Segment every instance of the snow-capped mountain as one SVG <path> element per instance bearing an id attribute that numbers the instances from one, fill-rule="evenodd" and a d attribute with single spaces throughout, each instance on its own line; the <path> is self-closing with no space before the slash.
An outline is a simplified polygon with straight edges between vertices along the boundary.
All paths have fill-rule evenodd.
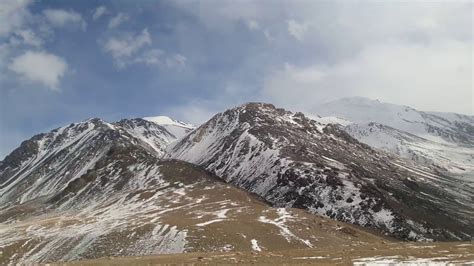
<path id="1" fill-rule="evenodd" d="M 353 245 L 360 241 L 381 242 L 380 236 L 369 234 L 349 225 L 344 225 L 298 210 L 277 209 L 263 203 L 258 199 L 235 187 L 225 184 L 198 167 L 184 162 L 161 159 L 166 146 L 176 140 L 175 136 L 160 125 L 141 119 L 133 119 L 110 123 L 97 119 L 90 120 L 65 126 L 27 140 L 0 163 L 0 264 L 31 263 L 66 261 L 107 256 L 131 256 L 199 251 L 253 251 L 312 247 L 322 238 L 338 244 Z"/>
<path id="2" fill-rule="evenodd" d="M 440 181 L 450 177 L 441 176 L 430 169 L 382 152 L 378 152 L 352 138 L 337 126 L 325 126 L 306 117 L 301 113 L 292 113 L 269 104 L 249 103 L 216 115 L 210 120 L 179 141 L 170 145 L 168 150 L 170 158 L 182 160 L 198 165 L 229 182 L 257 194 L 273 205 L 302 208 L 346 222 L 379 229 L 397 237 L 418 239 L 426 237 L 440 239 L 460 238 L 469 239 L 472 235 L 472 206 L 472 191 L 464 191 L 448 182 Z"/>
<path id="3" fill-rule="evenodd" d="M 474 188 L 474 117 L 460 114 L 418 111 L 410 107 L 391 104 L 365 98 L 358 97 L 342 99 L 325 104 L 315 109 L 318 114 L 310 117 L 322 123 L 338 124 L 344 126 L 346 132 L 356 139 L 375 148 L 384 150 L 429 166 L 433 166 L 451 175 L 458 176 Z"/>
<path id="4" fill-rule="evenodd" d="M 165 116 L 155 116 L 153 117 L 145 117 L 142 119 L 152 122 L 161 126 L 165 128 L 175 136 L 178 138 L 181 138 L 195 128 L 195 126 L 181 121 L 175 120 L 169 117 Z"/>
<path id="5" fill-rule="evenodd" d="M 81 183 L 81 179 L 97 162 L 105 160 L 113 155 L 115 151 L 128 150 L 128 156 L 138 156 L 136 148 L 140 148 L 140 156 L 145 157 L 148 153 L 158 156 L 163 156 L 166 144 L 178 139 L 172 133 L 168 132 L 165 128 L 142 119 L 122 120 L 116 123 L 109 123 L 95 118 L 62 127 L 45 134 L 39 134 L 24 142 L 0 163 L 0 202 L 9 204 L 22 203 L 40 197 L 50 197 L 63 190 L 75 182 Z"/>
<path id="6" fill-rule="evenodd" d="M 474 117 L 472 116 L 451 113 L 429 112 L 419 111 L 411 107 L 386 103 L 361 97 L 355 97 L 351 98 L 345 98 L 320 105 L 314 108 L 313 113 L 323 116 L 339 117 L 354 123 L 365 123 L 374 122 L 386 125 L 399 130 L 436 142 L 449 142 L 459 144 L 474 145 Z"/>
<path id="7" fill-rule="evenodd" d="M 140 255 L 199 251 L 266 250 L 312 247 L 323 238 L 339 244 L 351 245 L 364 241 L 381 241 L 378 236 L 365 233 L 353 226 L 334 222 L 336 220 L 372 228 L 395 237 L 414 240 L 433 239 L 443 240 L 472 239 L 474 206 L 472 189 L 449 176 L 427 167 L 369 147 L 350 136 L 339 126 L 317 122 L 300 113 L 293 113 L 269 104 L 249 103 L 218 114 L 196 129 L 190 125 L 167 118 L 127 119 L 111 123 L 96 118 L 58 128 L 47 133 L 39 134 L 24 142 L 0 163 L 0 263 L 28 263 L 72 260 L 105 256 Z M 322 214 L 333 222 L 310 213 Z"/>
<path id="8" fill-rule="evenodd" d="M 359 124 L 354 123 L 346 126 L 344 130 L 352 136 L 360 141 L 373 147 L 397 154 L 399 156 L 413 160 L 418 163 L 435 167 L 440 171 L 445 171 L 454 176 L 471 176 L 473 180 L 466 179 L 469 185 L 474 189 L 474 148 L 467 145 L 457 145 L 453 143 L 445 142 L 440 143 L 422 138 L 378 123 L 370 122 L 371 123 Z"/>

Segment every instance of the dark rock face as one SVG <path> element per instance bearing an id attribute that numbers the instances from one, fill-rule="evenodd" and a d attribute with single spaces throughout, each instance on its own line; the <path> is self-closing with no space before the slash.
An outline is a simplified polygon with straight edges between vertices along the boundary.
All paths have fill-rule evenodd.
<path id="1" fill-rule="evenodd" d="M 382 152 L 378 152 L 354 139 L 341 128 L 333 125 L 324 126 L 298 113 L 294 114 L 283 109 L 275 108 L 272 104 L 250 103 L 217 115 L 180 141 L 168 148 L 169 157 L 197 164 L 229 182 L 261 196 L 269 202 L 277 206 L 290 206 L 302 208 L 346 222 L 379 229 L 397 237 L 415 239 L 431 238 L 436 239 L 469 239 L 474 235 L 472 217 L 473 206 L 472 200 L 457 196 L 454 190 L 449 192 L 439 187 L 440 182 L 436 181 L 445 177 L 427 179 L 426 175 L 438 175 L 432 171 Z"/>
<path id="2" fill-rule="evenodd" d="M 0 170 L 4 173 L 0 176 L 0 180 L 2 183 L 10 177 L 11 177 L 13 170 L 21 166 L 23 160 L 30 158 L 38 152 L 38 145 L 35 140 L 39 139 L 44 135 L 40 134 L 33 137 L 32 139 L 22 142 L 19 148 L 15 149 L 13 152 L 6 156 L 4 160 L 0 162 Z"/>

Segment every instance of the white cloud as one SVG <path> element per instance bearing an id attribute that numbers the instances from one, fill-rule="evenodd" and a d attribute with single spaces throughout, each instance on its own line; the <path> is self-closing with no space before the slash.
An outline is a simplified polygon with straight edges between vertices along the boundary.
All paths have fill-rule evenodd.
<path id="1" fill-rule="evenodd" d="M 129 65 L 136 64 L 144 64 L 177 69 L 182 69 L 186 67 L 186 57 L 180 54 L 168 55 L 167 53 L 160 49 L 150 47 L 152 44 L 151 36 L 146 28 L 139 34 L 134 35 L 128 34 L 121 38 L 110 38 L 104 45 L 104 50 L 112 56 L 115 65 L 119 68 L 123 68 Z"/>
<path id="2" fill-rule="evenodd" d="M 151 49 L 145 51 L 140 55 L 136 57 L 133 61 L 135 63 L 141 63 L 145 64 L 154 65 L 162 64 L 163 58 L 165 54 L 163 50 L 157 49 Z"/>
<path id="3" fill-rule="evenodd" d="M 2 81 L 6 80 L 8 76 L 6 69 L 7 69 L 8 63 L 8 58 L 10 54 L 10 49 L 9 45 L 0 43 L 0 84 L 2 84 Z"/>
<path id="4" fill-rule="evenodd" d="M 9 35 L 13 31 L 20 29 L 23 25 L 28 19 L 31 15 L 27 8 L 32 1 L 30 0 L 2 0 L 0 3 L 0 37 Z"/>
<path id="5" fill-rule="evenodd" d="M 113 58 L 117 66 L 124 67 L 133 55 L 136 55 L 142 48 L 146 46 L 151 45 L 152 41 L 149 33 L 146 27 L 140 34 L 136 35 L 129 35 L 121 39 L 112 38 L 107 41 L 104 46 L 105 51 L 109 53 Z"/>
<path id="6" fill-rule="evenodd" d="M 115 28 L 122 24 L 123 23 L 129 20 L 129 15 L 122 13 L 117 14 L 117 15 L 110 19 L 108 26 L 110 28 Z"/>
<path id="7" fill-rule="evenodd" d="M 9 40 L 10 44 L 15 46 L 16 45 L 22 44 L 29 45 L 37 47 L 39 47 L 43 44 L 43 40 L 36 35 L 32 30 L 28 29 L 20 29 L 22 30 L 18 30 L 13 33 L 13 37 L 12 35 Z"/>
<path id="8" fill-rule="evenodd" d="M 7 68 L 28 80 L 34 82 L 38 82 L 52 90 L 59 90 L 59 84 L 60 80 L 64 75 L 68 67 L 67 63 L 64 59 L 53 54 L 42 52 L 27 51 L 23 54 L 13 59 Z"/>
<path id="9" fill-rule="evenodd" d="M 32 30 L 26 29 L 22 29 L 24 30 L 19 30 L 16 34 L 21 37 L 23 41 L 25 44 L 34 46 L 38 47 L 42 45 L 43 41 L 43 40 L 38 37 Z"/>
<path id="10" fill-rule="evenodd" d="M 267 28 L 266 30 L 265 28 L 264 32 L 263 32 L 265 37 L 267 41 L 271 42 L 275 41 L 275 39 Z"/>
<path id="11" fill-rule="evenodd" d="M 308 24 L 304 23 L 298 23 L 297 21 L 293 20 L 289 20 L 288 22 L 287 20 L 288 32 L 289 34 L 299 41 L 302 41 L 309 27 Z"/>
<path id="12" fill-rule="evenodd" d="M 250 30 L 255 31 L 253 30 L 258 30 L 260 27 L 259 23 L 257 21 L 250 19 L 252 20 L 248 20 L 247 22 L 247 26 Z"/>
<path id="13" fill-rule="evenodd" d="M 319 103 L 345 96 L 363 96 L 380 99 L 389 102 L 409 105 L 422 110 L 452 111 L 463 113 L 473 113 L 472 91 L 473 85 L 472 81 L 473 69 L 471 58 L 472 52 L 472 46 L 461 42 L 450 41 L 429 45 L 414 45 L 398 44 L 375 46 L 366 49 L 356 56 L 336 64 L 315 64 L 304 67 L 297 67 L 289 65 L 280 70 L 273 72 L 265 78 L 263 94 L 266 98 L 283 105 L 305 109 L 311 109 Z"/>
<path id="14" fill-rule="evenodd" d="M 104 6 L 101 6 L 97 7 L 94 11 L 92 16 L 93 20 L 96 20 L 103 16 L 107 12 L 107 8 Z"/>
<path id="15" fill-rule="evenodd" d="M 280 104 L 302 105 L 308 107 L 322 101 L 349 96 L 365 96 L 401 104 L 407 104 L 423 110 L 453 111 L 473 114 L 474 104 L 472 73 L 474 55 L 472 13 L 473 1 L 413 1 L 401 3 L 397 1 L 282 1 L 269 6 L 265 1 L 217 1 L 201 1 L 191 2 L 182 0 L 173 2 L 178 7 L 192 14 L 209 29 L 226 33 L 245 22 L 258 18 L 259 27 L 268 40 L 269 49 L 252 54 L 253 50 L 243 51 L 249 54 L 248 58 L 263 55 L 256 63 L 265 73 L 263 95 L 270 101 L 276 101 Z M 237 71 L 247 75 L 255 69 L 243 64 Z M 248 42 L 258 43 L 258 39 L 252 39 Z M 283 66 L 275 71 L 275 65 Z M 295 45 L 294 39 L 302 41 Z M 284 67 L 285 62 L 290 63 L 289 67 Z"/>
<path id="16" fill-rule="evenodd" d="M 66 25 L 79 25 L 81 26 L 84 31 L 86 27 L 86 23 L 82 17 L 79 13 L 73 11 L 69 11 L 58 9 L 47 9 L 43 11 L 43 13 L 48 21 L 54 26 L 58 27 L 62 27 Z"/>
<path id="17" fill-rule="evenodd" d="M 160 67 L 165 67 L 170 69 L 174 69 L 181 70 L 185 68 L 187 59 L 186 57 L 180 54 L 169 55 L 163 51 L 159 49 L 150 49 L 144 51 L 138 55 L 134 58 L 129 60 L 128 64 L 133 64 L 140 63 L 150 65 L 156 65 Z"/>
<path id="18" fill-rule="evenodd" d="M 265 1 L 234 1 L 230 0 L 210 1 L 198 1 L 177 0 L 170 2 L 174 5 L 182 9 L 199 17 L 207 27 L 215 29 L 223 29 L 228 30 L 227 28 L 229 21 L 246 21 L 253 20 L 256 18 L 264 20 L 273 17 L 278 17 L 278 15 L 273 12 L 278 8 L 279 4 L 269 4 Z"/>
<path id="19" fill-rule="evenodd" d="M 5 38 L 6 41 L 3 42 L 4 50 L 7 49 L 12 52 L 24 45 L 28 46 L 41 47 L 49 33 L 49 27 L 45 25 L 45 21 L 29 11 L 29 5 L 34 1 L 30 0 L 0 0 L 0 38 Z"/>

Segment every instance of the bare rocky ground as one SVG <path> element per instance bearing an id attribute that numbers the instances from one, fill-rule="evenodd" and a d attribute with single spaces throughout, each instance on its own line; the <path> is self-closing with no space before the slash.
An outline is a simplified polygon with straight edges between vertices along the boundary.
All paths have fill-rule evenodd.
<path id="1" fill-rule="evenodd" d="M 253 251 L 209 253 L 194 253 L 136 257 L 109 257 L 92 260 L 78 261 L 66 264 L 75 265 L 132 265 L 181 264 L 272 264 L 308 264 L 331 265 L 396 265 L 400 264 L 415 265 L 474 265 L 474 246 L 472 242 L 462 242 L 424 243 L 379 241 L 371 243 L 363 242 L 348 244 L 338 244 L 322 245 L 314 248 L 267 251 L 257 252 Z"/>

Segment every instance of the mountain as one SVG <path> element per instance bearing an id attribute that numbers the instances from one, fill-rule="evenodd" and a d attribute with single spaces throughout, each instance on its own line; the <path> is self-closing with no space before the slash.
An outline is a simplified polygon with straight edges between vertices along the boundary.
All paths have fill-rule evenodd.
<path id="1" fill-rule="evenodd" d="M 195 128 L 195 126 L 181 121 L 175 120 L 169 117 L 165 116 L 156 116 L 154 117 L 145 117 L 142 119 L 152 122 L 161 126 L 165 128 L 175 136 L 178 138 L 181 138 Z"/>
<path id="2" fill-rule="evenodd" d="M 411 107 L 386 103 L 361 97 L 354 97 L 352 98 L 345 98 L 320 105 L 313 109 L 312 113 L 322 116 L 333 116 L 345 119 L 354 123 L 365 123 L 374 122 L 385 125 L 420 137 L 429 140 L 437 142 L 444 142 L 474 146 L 474 117 L 472 116 L 451 113 L 429 112 L 419 111 Z"/>
<path id="3" fill-rule="evenodd" d="M 444 171 L 453 176 L 469 176 L 474 177 L 474 148 L 467 145 L 456 145 L 452 143 L 441 142 L 441 143 L 422 138 L 382 124 L 371 122 L 370 123 L 358 124 L 355 123 L 347 125 L 344 130 L 353 137 L 360 141 L 373 147 L 387 151 L 412 160 L 418 163 L 435 167 L 440 171 Z M 471 180 L 472 189 L 474 187 L 474 180 Z"/>
<path id="4" fill-rule="evenodd" d="M 198 128 L 170 119 L 125 119 L 111 123 L 96 118 L 58 128 L 25 141 L 0 163 L 0 264 L 19 263 L 34 263 L 98 258 L 106 256 L 136 256 L 171 253 L 228 251 L 267 252 L 324 246 L 336 248 L 395 241 L 392 237 L 405 240 L 472 240 L 474 207 L 472 190 L 462 190 L 447 176 L 430 168 L 385 152 L 375 150 L 351 137 L 341 126 L 320 123 L 300 113 L 293 113 L 269 104 L 248 103 L 217 114 Z"/>
<path id="5" fill-rule="evenodd" d="M 73 182 L 81 182 L 81 178 L 98 162 L 110 158 L 115 150 L 129 150 L 129 156 L 139 156 L 132 153 L 137 152 L 131 148 L 139 147 L 144 151 L 159 156 L 163 155 L 166 143 L 176 140 L 177 138 L 163 127 L 142 119 L 123 120 L 112 124 L 96 118 L 56 129 L 48 133 L 37 135 L 22 143 L 20 147 L 7 156 L 0 164 L 0 203 L 9 204 L 22 203 L 35 198 L 51 195 L 66 188 Z"/>
<path id="6" fill-rule="evenodd" d="M 196 164 L 228 182 L 260 196 L 275 206 L 302 208 L 338 220 L 377 229 L 394 236 L 406 239 L 470 239 L 473 234 L 473 191 L 462 191 L 441 181 L 450 178 L 428 168 L 386 153 L 374 150 L 368 146 L 357 141 L 338 126 L 324 125 L 306 117 L 301 113 L 294 113 L 275 107 L 271 104 L 249 103 L 218 114 L 183 138 L 168 147 L 168 157 Z"/>
<path id="7" fill-rule="evenodd" d="M 204 251 L 227 251 L 232 250 L 249 251 L 305 248 L 312 247 L 319 241 L 325 241 L 329 245 L 353 245 L 359 242 L 381 242 L 381 237 L 352 226 L 342 224 L 298 210 L 273 208 L 256 197 L 225 183 L 196 166 L 180 161 L 162 159 L 166 146 L 178 138 L 161 125 L 142 119 L 129 119 L 111 123 L 96 118 L 52 130 L 48 133 L 39 134 L 24 142 L 0 163 L 0 264 L 33 263 L 99 258 L 105 256 L 129 256 Z"/>
<path id="8" fill-rule="evenodd" d="M 344 127 L 345 131 L 358 140 L 374 148 L 383 150 L 413 160 L 418 163 L 437 168 L 437 170 L 451 176 L 456 177 L 469 186 L 474 190 L 474 117 L 470 116 L 450 113 L 422 112 L 409 107 L 391 104 L 359 97 L 338 100 L 322 105 L 315 109 L 318 115 L 310 115 L 311 118 L 324 124 L 338 124 Z"/>

